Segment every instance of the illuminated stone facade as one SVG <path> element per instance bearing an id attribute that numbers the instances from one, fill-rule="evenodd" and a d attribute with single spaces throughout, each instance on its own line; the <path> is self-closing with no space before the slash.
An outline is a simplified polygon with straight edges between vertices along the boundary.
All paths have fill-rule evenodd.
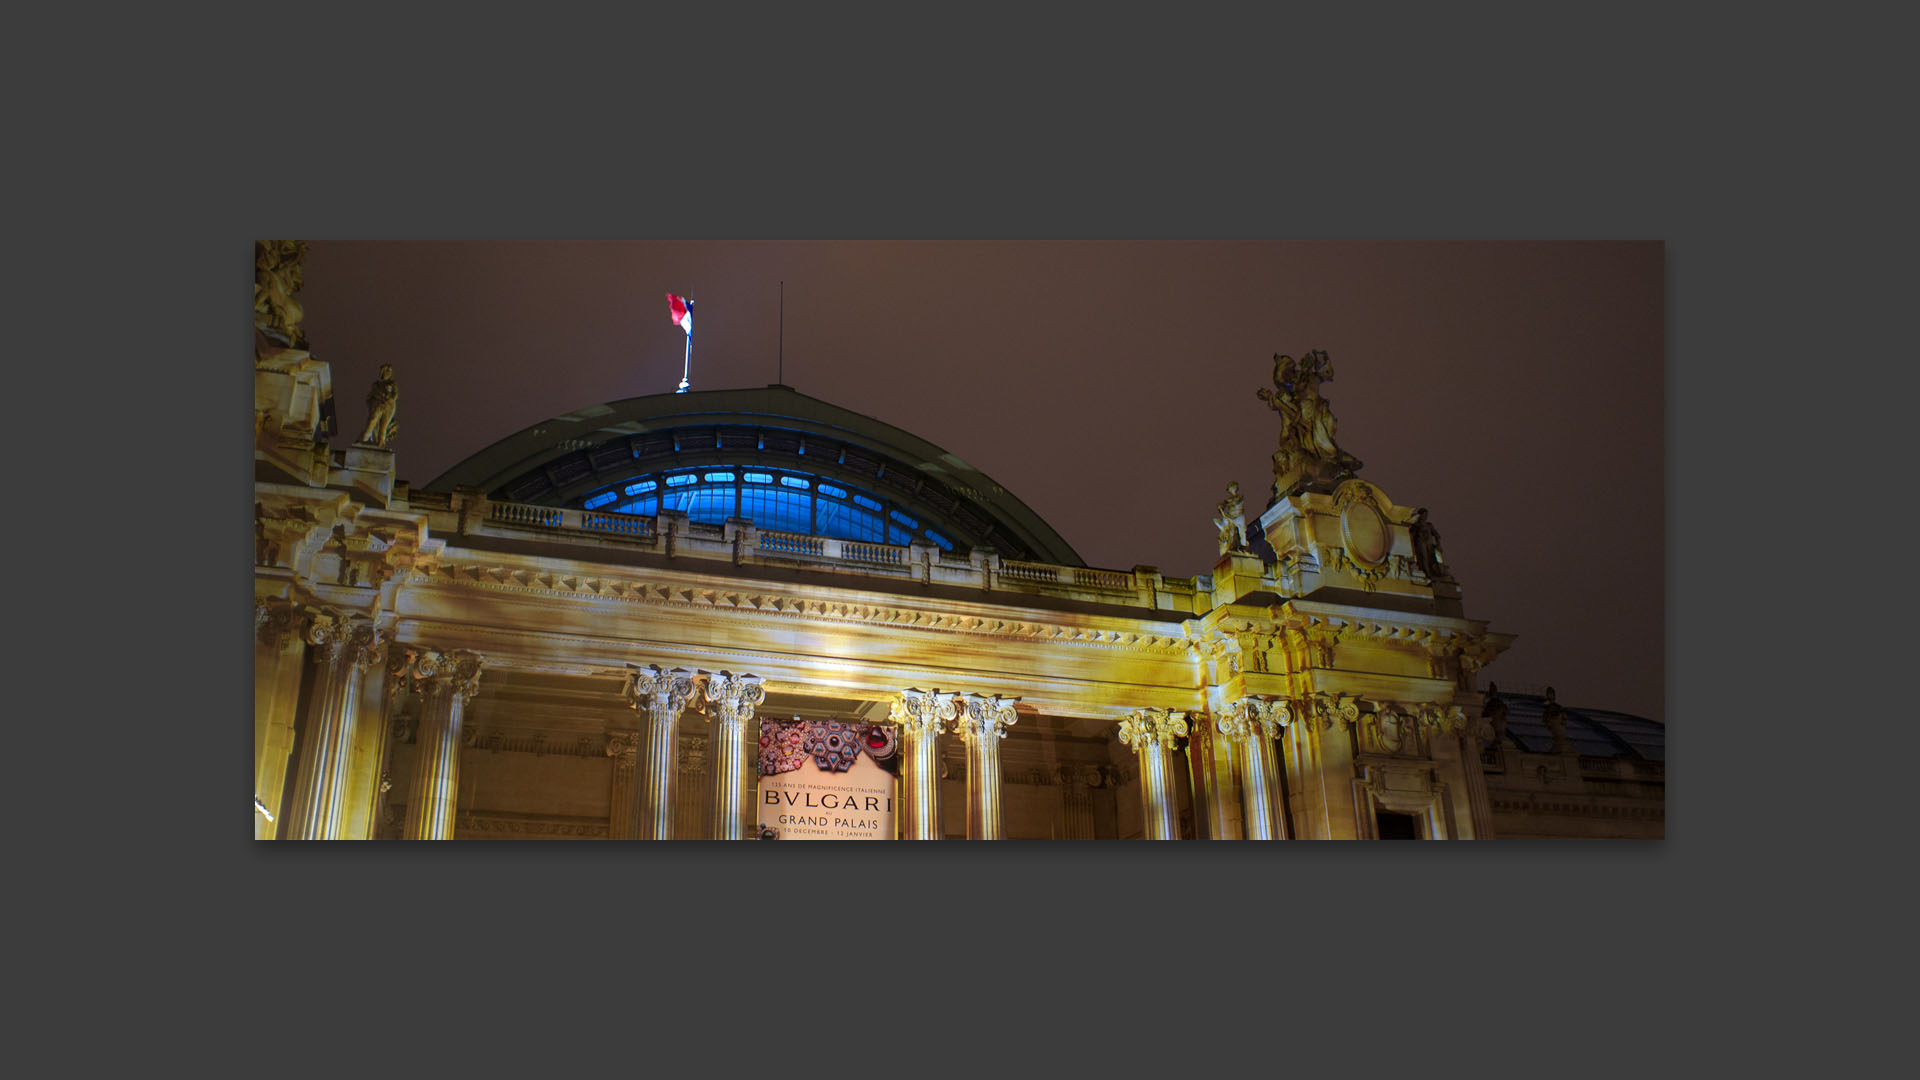
<path id="1" fill-rule="evenodd" d="M 1280 497 L 1241 534 L 1223 503 L 1222 553 L 1208 574 L 1173 578 L 1151 567 L 1092 569 L 1018 500 L 937 446 L 783 387 L 637 398 L 502 439 L 422 491 L 396 482 L 392 447 L 333 448 L 327 365 L 266 332 L 256 347 L 255 619 L 256 838 L 755 838 L 767 824 L 754 796 L 760 718 L 855 721 L 897 733 L 895 834 L 903 838 L 1319 838 L 1661 835 L 1664 775 L 1631 761 L 1493 745 L 1475 676 L 1513 640 L 1462 614 L 1459 589 L 1420 546 L 1416 513 L 1357 476 Z M 759 508 L 788 528 L 764 529 L 741 511 Z"/>

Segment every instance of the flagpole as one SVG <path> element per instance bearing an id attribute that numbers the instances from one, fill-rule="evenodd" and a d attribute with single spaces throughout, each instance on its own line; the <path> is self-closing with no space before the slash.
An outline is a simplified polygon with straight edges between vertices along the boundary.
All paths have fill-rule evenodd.
<path id="1" fill-rule="evenodd" d="M 683 377 L 676 392 L 683 393 L 689 389 L 690 383 L 690 366 L 691 330 L 689 326 L 685 332 L 687 337 L 683 367 Z M 690 317 L 694 302 L 689 297 L 686 301 Z"/>

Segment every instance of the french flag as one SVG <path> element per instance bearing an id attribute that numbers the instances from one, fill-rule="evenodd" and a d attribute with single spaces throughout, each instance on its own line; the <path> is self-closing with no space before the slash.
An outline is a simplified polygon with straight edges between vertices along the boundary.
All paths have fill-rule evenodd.
<path id="1" fill-rule="evenodd" d="M 683 329 L 690 338 L 692 327 L 692 313 L 693 301 L 684 298 L 673 294 L 666 294 L 669 301 L 670 311 L 673 323 Z"/>

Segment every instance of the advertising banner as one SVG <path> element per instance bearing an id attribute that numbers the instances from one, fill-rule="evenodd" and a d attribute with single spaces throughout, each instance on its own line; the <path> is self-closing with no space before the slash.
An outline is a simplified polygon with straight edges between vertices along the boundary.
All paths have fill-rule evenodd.
<path id="1" fill-rule="evenodd" d="M 887 840 L 895 837 L 894 802 L 898 763 L 896 735 L 892 726 L 838 721 L 778 721 L 762 718 L 760 730 L 759 783 L 755 798 L 761 839 L 806 840 Z"/>

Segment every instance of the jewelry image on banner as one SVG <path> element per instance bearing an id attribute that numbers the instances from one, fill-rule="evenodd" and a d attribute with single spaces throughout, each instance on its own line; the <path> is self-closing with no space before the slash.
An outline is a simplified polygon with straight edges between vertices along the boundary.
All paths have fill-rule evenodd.
<path id="1" fill-rule="evenodd" d="M 894 802 L 898 768 L 897 737 L 892 726 L 840 721 L 807 721 L 796 718 L 787 722 L 762 718 L 760 727 L 759 784 L 756 797 L 758 834 L 761 839 L 810 840 L 887 840 L 895 837 Z"/>

